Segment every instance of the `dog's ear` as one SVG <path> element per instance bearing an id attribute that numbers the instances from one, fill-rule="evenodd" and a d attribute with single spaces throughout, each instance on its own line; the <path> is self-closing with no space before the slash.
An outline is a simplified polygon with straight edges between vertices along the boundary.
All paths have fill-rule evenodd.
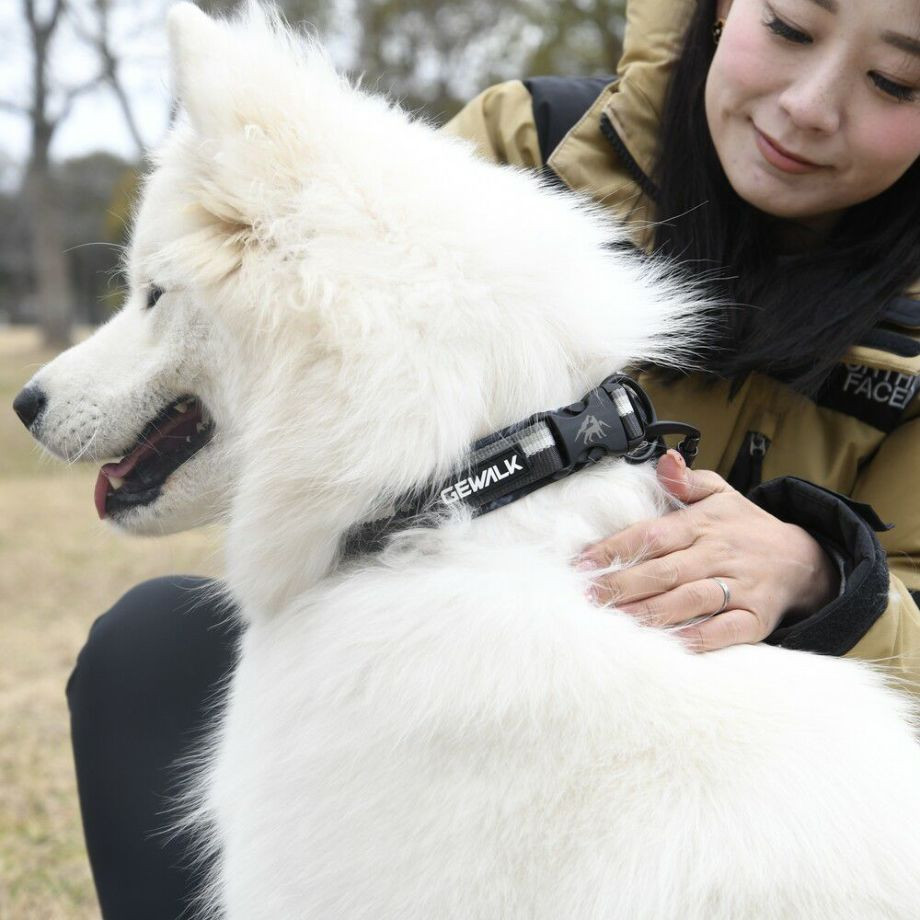
<path id="1" fill-rule="evenodd" d="M 291 214 L 291 203 L 313 166 L 312 156 L 341 135 L 343 85 L 317 45 L 286 28 L 278 12 L 250 0 L 228 20 L 211 18 L 189 2 L 178 3 L 169 11 L 168 30 L 175 97 L 186 118 L 179 119 L 158 157 L 159 172 L 173 176 L 171 187 L 189 199 L 181 210 L 187 221 L 194 221 L 196 233 L 207 235 L 217 253 L 222 275 L 242 263 L 245 252 L 278 247 L 277 233 L 286 232 L 287 224 L 278 217 Z M 216 274 L 209 264 L 208 275 Z"/>
<path id="2" fill-rule="evenodd" d="M 294 179 L 272 150 L 273 134 L 290 131 L 278 86 L 297 82 L 288 78 L 290 64 L 277 16 L 251 0 L 229 20 L 211 18 L 190 2 L 181 2 L 169 9 L 168 29 L 174 97 L 187 119 L 188 133 L 183 124 L 173 133 L 182 143 L 170 152 L 169 166 L 181 177 L 181 190 L 192 199 L 183 207 L 184 220 L 194 222 L 196 234 L 207 236 L 213 253 L 195 276 L 225 276 L 238 267 L 253 242 L 267 238 L 255 228 L 269 226 L 285 200 L 289 200 Z"/>
<path id="3" fill-rule="evenodd" d="M 194 127 L 202 134 L 212 137 L 226 127 L 228 97 L 229 81 L 234 63 L 234 42 L 225 24 L 208 16 L 191 2 L 180 2 L 171 8 L 168 15 L 168 26 L 173 94 L 188 114 Z"/>

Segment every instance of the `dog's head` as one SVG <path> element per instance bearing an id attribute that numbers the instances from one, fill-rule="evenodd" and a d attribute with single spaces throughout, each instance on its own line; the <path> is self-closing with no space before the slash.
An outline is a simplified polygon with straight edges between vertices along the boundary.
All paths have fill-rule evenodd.
<path id="1" fill-rule="evenodd" d="M 320 122 L 304 108 L 312 88 L 316 103 L 345 98 L 347 90 L 315 46 L 298 42 L 254 3 L 236 22 L 214 21 L 184 2 L 170 11 L 169 34 L 178 116 L 146 177 L 124 266 L 128 291 L 119 313 L 89 339 L 68 350 L 36 374 L 17 397 L 13 406 L 36 439 L 51 453 L 67 461 L 103 462 L 94 495 L 98 515 L 131 532 L 158 534 L 192 527 L 218 517 L 230 506 L 247 454 L 275 423 L 267 418 L 280 407 L 277 424 L 286 413 L 294 421 L 297 394 L 317 353 L 312 344 L 318 328 L 309 305 L 325 301 L 320 273 L 305 276 L 302 270 L 316 234 L 302 207 Z M 331 212 L 342 204 L 328 188 Z"/>
<path id="2" fill-rule="evenodd" d="M 247 544 L 259 543 L 266 572 L 279 548 L 300 545 L 304 519 L 332 545 L 343 530 L 392 496 L 449 471 L 473 439 L 540 409 L 568 403 L 629 360 L 668 358 L 674 345 L 661 334 L 688 331 L 692 320 L 688 300 L 660 275 L 610 250 L 612 225 L 581 201 L 541 187 L 538 178 L 479 161 L 468 144 L 436 132 L 390 104 L 346 84 L 313 44 L 296 38 L 253 4 L 235 21 L 216 21 L 184 2 L 170 13 L 170 40 L 179 115 L 146 180 L 127 262 L 129 293 L 121 312 L 97 333 L 41 370 L 17 399 L 17 410 L 46 448 L 66 459 L 104 461 L 95 496 L 100 513 L 134 532 L 162 532 L 197 524 L 233 505 L 233 519 Z"/>

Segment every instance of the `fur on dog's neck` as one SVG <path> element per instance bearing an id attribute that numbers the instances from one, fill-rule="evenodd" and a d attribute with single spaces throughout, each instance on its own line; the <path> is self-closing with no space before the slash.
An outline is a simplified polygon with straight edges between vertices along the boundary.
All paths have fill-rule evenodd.
<path id="1" fill-rule="evenodd" d="M 245 608 L 275 609 L 328 573 L 339 560 L 344 537 L 356 524 L 375 518 L 399 496 L 445 476 L 459 466 L 476 438 L 544 408 L 573 401 L 585 387 L 582 376 L 575 373 L 557 345 L 552 356 L 543 346 L 544 365 L 552 369 L 524 383 L 536 346 L 523 334 L 499 356 L 484 348 L 479 355 L 462 347 L 433 353 L 422 348 L 408 355 L 397 346 L 402 331 L 394 326 L 392 342 L 382 347 L 376 360 L 332 355 L 304 370 L 301 386 L 293 397 L 250 422 L 246 439 L 252 448 L 231 513 L 228 570 L 238 575 L 233 594 L 246 598 Z M 278 558 L 296 554 L 299 564 L 278 566 Z M 285 585 L 279 582 L 278 571 L 292 573 Z M 520 387 L 507 386 L 512 379 L 521 381 Z"/>
<path id="2" fill-rule="evenodd" d="M 418 492 L 461 466 L 472 442 L 492 426 L 499 427 L 550 406 L 569 403 L 583 395 L 585 371 L 577 375 L 558 348 L 554 373 L 539 376 L 531 387 L 502 388 L 503 381 L 521 378 L 535 349 L 524 334 L 496 363 L 461 354 L 442 355 L 442 360 L 427 362 L 426 390 L 420 393 L 416 380 L 425 368 L 404 360 L 376 365 L 373 372 L 350 379 L 334 361 L 327 370 L 331 376 L 304 373 L 318 388 L 304 388 L 295 401 L 300 411 L 285 410 L 252 420 L 250 444 L 255 445 L 233 508 L 229 548 L 233 590 L 247 612 L 262 616 L 280 608 L 335 569 L 342 559 L 347 536 L 358 524 L 375 519 L 402 494 Z M 547 487 L 545 496 L 523 498 L 518 509 L 503 508 L 493 514 L 507 524 L 472 524 L 461 531 L 471 539 L 509 526 L 517 543 L 552 547 L 560 560 L 572 555 L 587 543 L 664 507 L 653 477 L 615 461 L 573 478 L 587 481 Z M 624 494 L 615 481 L 626 481 L 644 515 L 603 504 L 603 494 Z M 408 536 L 419 545 L 437 546 L 442 536 L 426 528 Z M 560 514 L 572 519 L 551 537 L 543 525 Z M 508 400 L 504 417 L 494 415 L 498 391 Z M 459 508 L 447 526 L 469 521 L 469 511 Z M 477 366 L 469 382 L 457 370 Z M 270 453 L 257 447 L 270 439 L 275 431 Z M 534 501 L 544 510 L 534 516 Z M 404 548 L 408 540 L 404 533 L 398 540 Z M 278 572 L 290 573 L 284 582 Z M 552 494 L 558 504 L 554 516 Z"/>

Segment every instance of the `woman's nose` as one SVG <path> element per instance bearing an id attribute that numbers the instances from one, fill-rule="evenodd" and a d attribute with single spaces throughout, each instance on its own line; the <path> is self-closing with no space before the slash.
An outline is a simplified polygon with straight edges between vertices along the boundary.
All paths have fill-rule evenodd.
<path id="1" fill-rule="evenodd" d="M 832 134 L 839 130 L 843 119 L 843 109 L 848 88 L 843 74 L 833 67 L 819 66 L 796 73 L 779 98 L 779 103 L 795 126 L 801 130 Z"/>

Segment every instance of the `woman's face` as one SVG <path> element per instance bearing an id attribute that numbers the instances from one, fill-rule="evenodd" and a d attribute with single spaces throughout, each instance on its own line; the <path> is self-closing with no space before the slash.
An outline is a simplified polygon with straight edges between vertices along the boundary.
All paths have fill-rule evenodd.
<path id="1" fill-rule="evenodd" d="M 896 181 L 920 155 L 920 1 L 911 0 L 719 0 L 719 15 L 727 21 L 708 75 L 705 94 L 707 120 L 717 154 L 733 188 L 745 201 L 768 214 L 818 226 L 833 220 L 844 209 L 878 195 Z"/>

